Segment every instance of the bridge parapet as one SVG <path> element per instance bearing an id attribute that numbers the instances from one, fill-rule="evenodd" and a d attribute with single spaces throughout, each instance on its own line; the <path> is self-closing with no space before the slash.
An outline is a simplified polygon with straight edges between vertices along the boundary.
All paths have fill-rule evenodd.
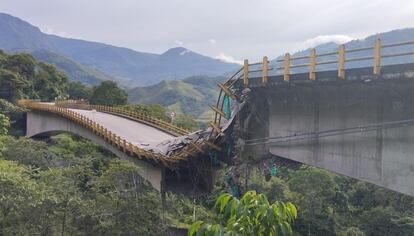
<path id="1" fill-rule="evenodd" d="M 269 72 L 272 72 L 272 76 L 276 76 L 281 75 L 286 83 L 291 80 L 291 75 L 304 73 L 308 73 L 308 80 L 316 80 L 316 72 L 326 71 L 328 70 L 332 71 L 336 67 L 338 79 L 343 80 L 346 78 L 346 70 L 356 68 L 367 67 L 368 63 L 372 63 L 372 74 L 378 77 L 381 73 L 381 67 L 385 65 L 384 60 L 393 60 L 387 65 L 395 64 L 399 64 L 397 58 L 401 58 L 414 55 L 414 41 L 410 41 L 386 44 L 382 44 L 380 39 L 377 39 L 372 46 L 356 48 L 347 48 L 343 44 L 339 46 L 337 51 L 332 51 L 317 53 L 314 48 L 310 50 L 308 55 L 293 56 L 287 52 L 283 58 L 277 59 L 272 62 L 265 56 L 261 62 L 251 63 L 247 60 L 244 61 L 243 67 L 240 71 L 244 72 L 238 76 L 243 78 L 243 87 L 249 87 L 249 79 L 261 77 L 263 86 L 268 83 Z M 362 67 L 352 63 L 365 63 Z"/>

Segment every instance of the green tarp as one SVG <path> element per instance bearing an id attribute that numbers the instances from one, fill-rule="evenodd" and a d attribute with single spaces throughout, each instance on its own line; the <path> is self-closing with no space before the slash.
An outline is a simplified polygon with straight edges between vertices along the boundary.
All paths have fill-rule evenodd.
<path id="1" fill-rule="evenodd" d="M 226 95 L 224 98 L 224 103 L 225 107 L 223 108 L 226 110 L 224 110 L 226 114 L 226 118 L 229 119 L 231 118 L 230 100 L 228 96 Z"/>

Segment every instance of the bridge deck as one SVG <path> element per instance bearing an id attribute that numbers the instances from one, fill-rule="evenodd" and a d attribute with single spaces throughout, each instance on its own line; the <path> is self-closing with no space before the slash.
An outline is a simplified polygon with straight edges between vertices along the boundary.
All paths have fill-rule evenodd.
<path id="1" fill-rule="evenodd" d="M 108 130 L 117 134 L 121 137 L 138 146 L 150 146 L 154 147 L 163 141 L 175 138 L 172 135 L 160 130 L 142 123 L 137 122 L 123 117 L 101 112 L 91 110 L 69 109 L 91 119 L 96 122 L 108 129 Z"/>

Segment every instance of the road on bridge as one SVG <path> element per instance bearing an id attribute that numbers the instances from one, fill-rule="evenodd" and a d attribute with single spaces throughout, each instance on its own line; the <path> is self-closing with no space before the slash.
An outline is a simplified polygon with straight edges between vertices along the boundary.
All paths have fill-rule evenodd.
<path id="1" fill-rule="evenodd" d="M 166 140 L 175 138 L 174 136 L 156 128 L 119 116 L 92 110 L 69 109 L 86 117 L 96 122 L 104 127 L 110 131 L 117 134 L 122 138 L 136 145 L 145 147 L 146 146 L 150 146 L 154 147 L 158 144 Z"/>

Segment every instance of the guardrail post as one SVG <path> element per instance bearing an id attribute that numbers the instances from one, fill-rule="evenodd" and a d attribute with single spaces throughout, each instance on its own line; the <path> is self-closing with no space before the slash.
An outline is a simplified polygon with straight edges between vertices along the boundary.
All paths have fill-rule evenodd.
<path id="1" fill-rule="evenodd" d="M 120 136 L 115 135 L 117 147 L 120 149 L 121 147 L 121 140 Z"/>
<path id="2" fill-rule="evenodd" d="M 108 131 L 108 143 L 113 144 L 112 137 L 112 132 L 110 131 Z"/>
<path id="3" fill-rule="evenodd" d="M 289 82 L 290 76 L 290 54 L 288 53 L 285 54 L 284 63 L 284 81 Z"/>
<path id="4" fill-rule="evenodd" d="M 313 47 L 310 51 L 310 65 L 309 63 L 310 69 L 309 76 L 310 80 L 315 80 L 316 78 L 316 51 Z"/>
<path id="5" fill-rule="evenodd" d="M 135 155 L 134 154 L 133 149 L 134 151 L 133 146 L 131 142 L 128 142 L 128 150 L 131 156 Z"/>
<path id="6" fill-rule="evenodd" d="M 244 60 L 243 73 L 243 84 L 246 88 L 248 86 L 249 80 L 248 75 L 249 77 L 248 73 L 249 75 L 249 67 L 248 60 L 246 59 Z"/>
<path id="7" fill-rule="evenodd" d="M 263 84 L 267 84 L 268 80 L 268 57 L 266 56 L 263 57 L 262 70 L 262 82 Z"/>
<path id="8" fill-rule="evenodd" d="M 341 79 L 345 79 L 345 46 L 346 45 L 342 44 L 339 46 L 338 55 L 338 77 Z"/>
<path id="9" fill-rule="evenodd" d="M 381 43 L 380 39 L 378 39 L 375 41 L 374 50 L 374 61 L 373 74 L 378 76 L 379 74 L 380 76 L 381 62 Z"/>
<path id="10" fill-rule="evenodd" d="M 126 153 L 127 146 L 126 141 L 125 139 L 122 139 L 123 152 Z"/>

